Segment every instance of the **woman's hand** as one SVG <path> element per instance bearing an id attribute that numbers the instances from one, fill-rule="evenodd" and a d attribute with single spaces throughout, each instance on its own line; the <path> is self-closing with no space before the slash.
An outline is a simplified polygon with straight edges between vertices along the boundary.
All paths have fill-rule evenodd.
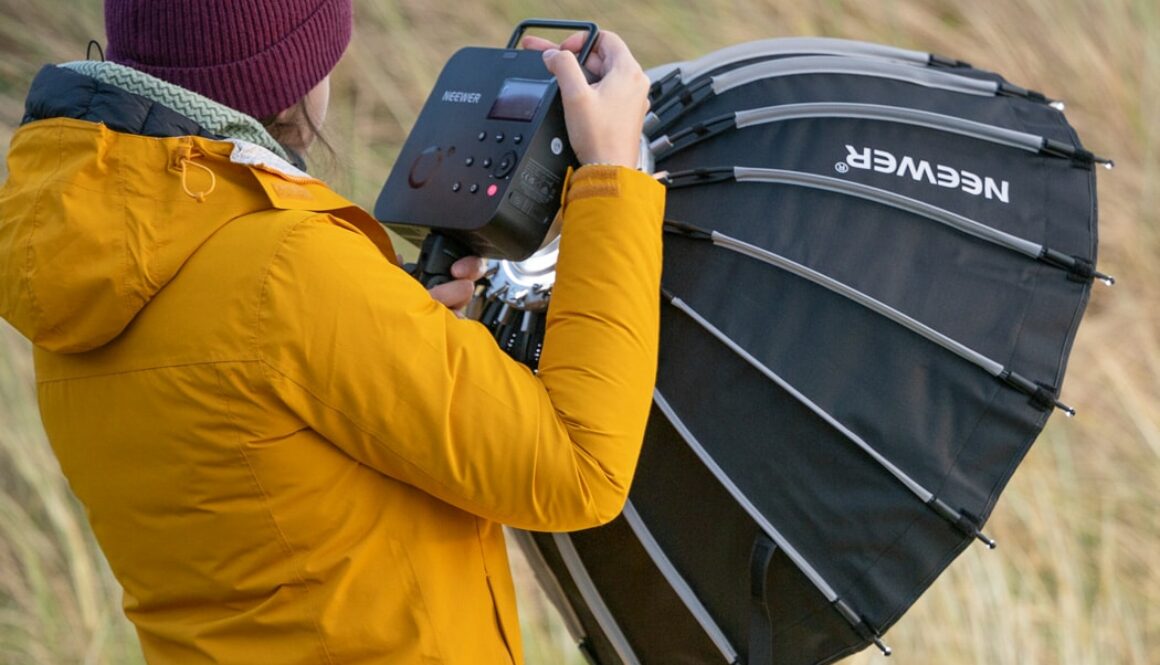
<path id="1" fill-rule="evenodd" d="M 639 156 L 643 120 L 648 108 L 648 91 L 650 82 L 622 39 L 614 33 L 602 30 L 585 64 L 586 68 L 600 78 L 596 83 L 589 84 L 575 57 L 589 33 L 583 32 L 572 35 L 559 45 L 538 37 L 529 36 L 522 41 L 526 48 L 544 51 L 545 65 L 557 79 L 561 93 L 570 143 L 581 164 L 610 164 L 636 168 Z"/>
<path id="2" fill-rule="evenodd" d="M 599 82 L 589 84 L 576 59 L 588 33 L 576 33 L 558 45 L 544 39 L 530 36 L 524 39 L 525 48 L 544 51 L 545 64 L 558 81 L 564 107 L 570 143 L 580 162 L 618 165 L 635 168 L 638 161 L 643 120 L 648 108 L 649 81 L 625 44 L 614 32 L 602 31 L 585 64 L 588 69 L 599 77 Z M 468 305 L 474 293 L 476 281 L 482 278 L 486 270 L 486 261 L 478 257 L 465 257 L 455 262 L 450 269 L 454 280 L 428 289 L 432 297 L 457 313 Z"/>
<path id="3" fill-rule="evenodd" d="M 464 309 L 470 302 L 475 290 L 475 282 L 484 276 L 487 265 L 485 260 L 476 256 L 468 256 L 458 260 L 450 267 L 453 280 L 428 289 L 431 297 L 457 313 Z"/>

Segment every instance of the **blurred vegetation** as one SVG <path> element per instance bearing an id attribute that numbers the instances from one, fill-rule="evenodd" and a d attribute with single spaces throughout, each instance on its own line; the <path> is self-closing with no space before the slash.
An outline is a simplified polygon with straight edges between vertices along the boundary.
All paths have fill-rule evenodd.
<path id="1" fill-rule="evenodd" d="M 444 61 L 463 45 L 502 45 L 517 20 L 531 16 L 592 19 L 624 36 L 646 67 L 694 57 L 737 42 L 774 36 L 822 35 L 882 42 L 961 58 L 1068 102 L 1068 116 L 1090 149 L 1117 158 L 1118 169 L 1100 173 L 1101 268 L 1121 278 L 1114 290 L 1097 285 L 1074 351 L 1063 399 L 1081 409 L 1075 420 L 1054 419 L 1014 477 L 987 528 L 1001 544 L 998 552 L 969 548 L 887 636 L 900 663 L 1078 664 L 1155 662 L 1160 643 L 1160 471 L 1160 267 L 1160 122 L 1160 5 L 1154 0 L 817 0 L 755 0 L 688 3 L 610 0 L 509 1 L 383 0 L 357 3 L 357 36 L 334 77 L 330 137 L 340 149 L 334 158 L 323 157 L 321 171 L 342 192 L 369 207 Z M 0 323 L 0 663 L 115 664 L 140 662 L 134 635 L 119 612 L 119 593 L 50 454 L 36 415 L 29 346 L 16 333 Z M 83 58 L 89 38 L 104 40 L 99 1 L 0 0 L 0 146 L 6 146 L 18 122 L 27 85 L 41 64 Z M 567 635 L 516 559 L 529 664 L 579 663 Z M 880 663 L 882 657 L 865 651 L 848 663 Z"/>

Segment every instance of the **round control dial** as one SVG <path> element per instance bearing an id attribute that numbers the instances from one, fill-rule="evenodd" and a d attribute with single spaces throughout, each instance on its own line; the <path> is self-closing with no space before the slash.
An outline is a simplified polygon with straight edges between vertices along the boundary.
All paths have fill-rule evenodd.
<path id="1" fill-rule="evenodd" d="M 508 151 L 500 157 L 492 174 L 492 176 L 498 179 L 506 178 L 514 169 L 518 161 L 518 155 L 513 151 Z"/>

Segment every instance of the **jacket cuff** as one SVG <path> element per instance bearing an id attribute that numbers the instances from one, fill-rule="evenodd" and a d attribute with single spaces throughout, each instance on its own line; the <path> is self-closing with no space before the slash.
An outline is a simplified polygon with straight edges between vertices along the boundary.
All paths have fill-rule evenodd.
<path id="1" fill-rule="evenodd" d="M 563 201 L 565 206 L 576 201 L 590 198 L 607 197 L 616 198 L 626 191 L 645 191 L 655 195 L 663 195 L 664 187 L 648 174 L 622 166 L 604 165 L 585 165 L 574 171 L 570 171 L 565 182 Z"/>

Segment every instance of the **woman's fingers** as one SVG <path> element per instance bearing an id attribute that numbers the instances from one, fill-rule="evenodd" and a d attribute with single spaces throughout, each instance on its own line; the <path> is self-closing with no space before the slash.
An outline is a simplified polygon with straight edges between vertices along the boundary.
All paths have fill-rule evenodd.
<path id="1" fill-rule="evenodd" d="M 475 286 L 474 281 L 463 279 L 457 279 L 431 288 L 427 290 L 433 299 L 450 309 L 458 312 L 469 304 L 474 294 Z"/>
<path id="2" fill-rule="evenodd" d="M 589 92 L 588 82 L 580 68 L 575 56 L 571 51 L 552 49 L 544 50 L 545 65 L 556 78 L 567 110 L 568 101 Z"/>
<path id="3" fill-rule="evenodd" d="M 454 311 L 458 312 L 468 305 L 474 295 L 476 286 L 475 282 L 483 277 L 487 268 L 487 261 L 477 256 L 467 256 L 459 259 L 452 264 L 450 271 L 453 278 L 451 281 L 429 288 L 428 291 L 432 298 Z"/>
<path id="4" fill-rule="evenodd" d="M 473 282 L 482 278 L 486 271 L 487 267 L 487 261 L 481 257 L 475 256 L 468 256 L 459 259 L 453 263 L 450 270 L 452 277 L 459 279 L 465 279 Z"/>
<path id="5" fill-rule="evenodd" d="M 542 51 L 551 48 L 560 48 L 559 44 L 543 38 L 529 35 L 524 37 L 522 41 L 522 44 L 524 48 L 532 50 L 538 50 Z"/>
<path id="6" fill-rule="evenodd" d="M 626 43 L 615 33 L 606 31 L 601 34 L 592 52 L 599 57 L 603 64 L 602 74 L 618 66 L 630 68 L 640 69 L 639 65 L 631 53 Z"/>
<path id="7" fill-rule="evenodd" d="M 550 49 L 570 51 L 578 55 L 590 33 L 583 31 L 573 34 L 559 44 L 546 39 L 534 36 L 523 37 L 523 45 L 526 49 L 545 51 Z M 604 33 L 600 33 L 601 37 L 598 37 L 597 42 L 585 63 L 585 68 L 594 74 L 601 75 L 603 71 L 604 63 L 598 52 L 598 48 Z"/>

